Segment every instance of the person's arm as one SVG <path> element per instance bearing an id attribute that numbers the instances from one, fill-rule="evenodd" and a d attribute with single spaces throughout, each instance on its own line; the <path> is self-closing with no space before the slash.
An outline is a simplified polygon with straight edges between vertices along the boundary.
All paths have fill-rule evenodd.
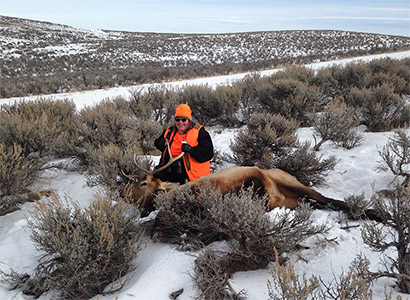
<path id="1" fill-rule="evenodd" d="M 155 138 L 154 144 L 156 148 L 162 152 L 165 150 L 166 146 L 166 140 L 164 136 L 166 130 L 164 130 L 160 136 L 156 139 Z"/>
<path id="2" fill-rule="evenodd" d="M 202 127 L 199 131 L 198 138 L 198 145 L 194 147 L 190 147 L 189 152 L 190 155 L 196 160 L 201 163 L 204 162 L 208 161 L 212 159 L 214 154 L 214 150 L 212 140 L 208 132 Z"/>

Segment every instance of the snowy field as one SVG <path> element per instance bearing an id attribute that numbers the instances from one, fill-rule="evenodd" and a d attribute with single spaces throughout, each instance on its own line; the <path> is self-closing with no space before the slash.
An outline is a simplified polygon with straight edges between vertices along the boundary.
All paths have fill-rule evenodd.
<path id="1" fill-rule="evenodd" d="M 140 252 L 139 257 L 135 260 L 136 270 L 128 274 L 129 282 L 122 290 L 114 294 L 95 296 L 94 300 L 128 299 L 155 300 L 169 299 L 171 293 L 183 288 L 183 292 L 177 299 L 182 300 L 191 300 L 199 295 L 191 276 L 195 259 L 195 253 L 178 251 L 176 246 L 159 242 L 154 243 L 146 236 L 147 246 Z M 389 172 L 379 172 L 375 170 L 381 160 L 378 153 L 393 135 L 394 132 L 368 133 L 361 127 L 363 138 L 362 144 L 350 150 L 346 150 L 327 142 L 321 148 L 319 155 L 327 156 L 335 155 L 338 161 L 334 170 L 327 176 L 325 184 L 313 187 L 326 196 L 339 199 L 352 195 L 364 194 L 368 199 L 375 190 L 385 189 L 395 177 Z M 325 248 L 316 244 L 316 240 L 312 238 L 306 242 L 308 249 L 290 257 L 297 273 L 320 276 L 324 282 L 329 282 L 343 271 L 347 272 L 348 265 L 362 252 L 371 262 L 371 271 L 382 270 L 381 255 L 372 251 L 363 243 L 359 226 L 344 231 L 338 221 L 339 212 L 318 210 L 314 214 L 315 222 L 328 225 L 331 229 L 327 235 L 328 239 L 336 239 L 338 243 L 329 243 Z M 10 268 L 21 273 L 30 273 L 36 266 L 39 255 L 29 237 L 29 230 L 25 227 L 33 204 L 27 202 L 17 211 L 0 217 L 0 270 L 8 272 Z M 43 173 L 36 185 L 39 189 L 55 189 L 62 199 L 66 195 L 74 201 L 78 202 L 84 207 L 94 200 L 99 187 L 87 187 L 85 176 L 75 171 L 49 169 Z M 235 273 L 230 280 L 232 287 L 238 291 L 244 289 L 250 300 L 268 299 L 267 281 L 272 279 L 268 269 Z M 67 98 L 72 99 L 79 109 L 93 105 L 104 99 L 122 95 L 128 97 L 130 88 L 147 88 L 149 84 L 135 87 L 126 87 L 75 93 L 43 96 L 56 99 Z M 181 87 L 185 85 L 206 84 L 213 86 L 231 83 L 245 75 L 239 75 L 212 77 L 186 81 L 167 83 L 170 87 Z M 208 128 L 213 139 L 215 148 L 221 152 L 230 152 L 229 145 L 236 131 L 231 129 L 221 130 L 214 128 Z M 393 300 L 399 294 L 404 299 L 410 299 L 409 295 L 399 293 L 391 279 L 378 279 L 372 287 L 374 300 L 383 299 L 385 286 L 393 291 Z M 333 64 L 345 64 L 351 61 L 368 60 L 388 56 L 394 58 L 410 57 L 410 51 L 390 54 L 370 56 L 309 65 L 315 69 Z M 7 286 L 0 283 L 0 299 L 10 300 L 33 299 L 22 294 L 19 290 L 9 291 Z M 297 133 L 300 141 L 308 140 L 313 142 L 313 128 L 300 128 Z M 0 99 L 0 104 L 5 104 L 24 99 Z M 50 299 L 51 294 L 41 295 L 40 300 Z M 276 209 L 268 213 L 272 216 L 278 213 L 281 209 Z M 262 75 L 269 75 L 276 70 L 263 72 Z M 211 246 L 224 247 L 223 242 Z M 27 97 L 23 100 L 37 99 L 35 97 Z M 361 220 L 350 224 L 362 224 Z M 64 160 L 68 164 L 74 164 L 69 160 Z M 395 253 L 387 253 L 395 256 Z"/>

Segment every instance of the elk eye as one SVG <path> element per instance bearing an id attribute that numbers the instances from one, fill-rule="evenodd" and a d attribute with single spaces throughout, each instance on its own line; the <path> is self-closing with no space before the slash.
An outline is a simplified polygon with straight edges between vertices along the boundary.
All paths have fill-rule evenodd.
<path id="1" fill-rule="evenodd" d="M 140 187 L 147 186 L 147 182 L 144 182 L 140 184 Z"/>

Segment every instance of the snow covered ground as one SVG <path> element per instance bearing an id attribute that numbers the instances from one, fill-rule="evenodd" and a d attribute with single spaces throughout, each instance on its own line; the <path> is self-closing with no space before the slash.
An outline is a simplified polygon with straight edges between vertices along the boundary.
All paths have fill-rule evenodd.
<path id="1" fill-rule="evenodd" d="M 159 300 L 168 299 L 172 292 L 183 289 L 183 293 L 179 296 L 179 300 L 194 299 L 198 294 L 191 277 L 196 253 L 178 251 L 176 246 L 159 242 L 154 243 L 147 237 L 147 247 L 142 250 L 135 262 L 137 267 L 135 271 L 128 274 L 129 282 L 122 290 L 114 294 L 95 296 L 94 300 L 128 299 Z M 375 170 L 380 159 L 378 151 L 393 137 L 393 132 L 373 133 L 364 132 L 364 128 L 360 128 L 363 132 L 363 140 L 362 144 L 350 150 L 339 148 L 328 142 L 323 145 L 319 153 L 325 157 L 335 155 L 338 160 L 336 167 L 327 177 L 325 184 L 313 188 L 327 196 L 339 199 L 352 195 L 364 194 L 369 198 L 373 192 L 387 187 L 394 177 L 390 172 L 379 172 Z M 305 242 L 310 248 L 300 252 L 298 256 L 290 256 L 297 273 L 320 276 L 324 282 L 329 282 L 344 270 L 346 272 L 348 267 L 358 254 L 363 253 L 371 262 L 371 270 L 375 271 L 382 268 L 380 254 L 372 251 L 363 243 L 359 226 L 344 231 L 338 221 L 338 212 L 319 210 L 314 212 L 315 222 L 328 225 L 331 229 L 328 235 L 329 239 L 336 239 L 338 243 L 331 243 L 324 247 L 316 245 L 314 237 Z M 0 217 L 0 270 L 8 272 L 10 268 L 18 272 L 29 273 L 36 267 L 39 255 L 29 237 L 29 230 L 25 227 L 33 204 L 27 202 L 17 211 Z M 62 199 L 65 195 L 85 207 L 94 199 L 99 187 L 87 187 L 85 176 L 75 171 L 49 169 L 43 173 L 40 181 L 35 184 L 40 189 L 54 188 Z M 238 291 L 244 289 L 250 300 L 268 299 L 267 281 L 272 279 L 268 269 L 235 273 L 230 280 L 232 287 Z M 73 100 L 79 109 L 97 103 L 103 99 L 120 95 L 128 96 L 129 87 L 67 94 L 51 95 L 44 96 L 59 99 L 67 97 Z M 229 152 L 229 145 L 236 131 L 231 129 L 223 130 L 209 128 L 216 149 L 222 152 Z M 244 76 L 243 74 L 224 76 L 169 83 L 168 86 L 183 86 L 187 84 L 208 84 L 214 86 L 220 84 L 227 84 Z M 394 286 L 394 281 L 390 279 L 379 279 L 372 287 L 374 293 L 373 299 L 384 299 L 384 288 L 393 289 L 393 300 L 399 294 L 404 299 L 410 299 L 409 295 L 399 293 Z M 10 291 L 6 285 L 0 283 L 0 299 L 32 299 L 24 295 L 18 290 Z M 313 128 L 299 128 L 298 135 L 300 141 L 313 140 Z M 387 56 L 396 58 L 409 57 L 410 51 L 398 53 L 358 58 L 352 60 L 367 60 Z M 351 60 L 341 60 L 328 63 L 312 64 L 312 68 L 324 67 L 331 63 L 344 64 Z M 4 104 L 24 99 L 0 99 L 0 104 Z M 50 299 L 51 294 L 41 295 L 40 300 Z M 276 209 L 269 213 L 273 216 L 280 211 Z M 263 72 L 266 76 L 275 70 Z M 32 100 L 36 97 L 27 97 L 23 100 Z M 350 224 L 362 224 L 362 220 Z M 147 88 L 148 84 L 138 87 Z M 66 159 L 67 164 L 74 163 Z M 395 253 L 387 253 L 395 256 Z"/>

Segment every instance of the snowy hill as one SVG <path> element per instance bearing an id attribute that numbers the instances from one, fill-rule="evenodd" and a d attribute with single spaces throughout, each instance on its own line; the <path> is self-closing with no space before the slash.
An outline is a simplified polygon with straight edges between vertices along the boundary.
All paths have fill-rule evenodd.
<path id="1" fill-rule="evenodd" d="M 104 30 L 85 30 L 57 24 L 0 16 L 0 58 L 2 62 L 0 66 L 0 80 L 4 83 L 0 93 L 0 97 L 25 96 L 31 94 L 51 93 L 129 85 L 140 83 L 167 81 L 175 79 L 269 69 L 278 66 L 299 63 L 310 63 L 334 59 L 402 50 L 408 50 L 410 46 L 410 37 L 329 30 L 323 31 L 310 30 L 290 31 L 277 31 L 213 34 L 176 34 L 110 31 Z"/>

